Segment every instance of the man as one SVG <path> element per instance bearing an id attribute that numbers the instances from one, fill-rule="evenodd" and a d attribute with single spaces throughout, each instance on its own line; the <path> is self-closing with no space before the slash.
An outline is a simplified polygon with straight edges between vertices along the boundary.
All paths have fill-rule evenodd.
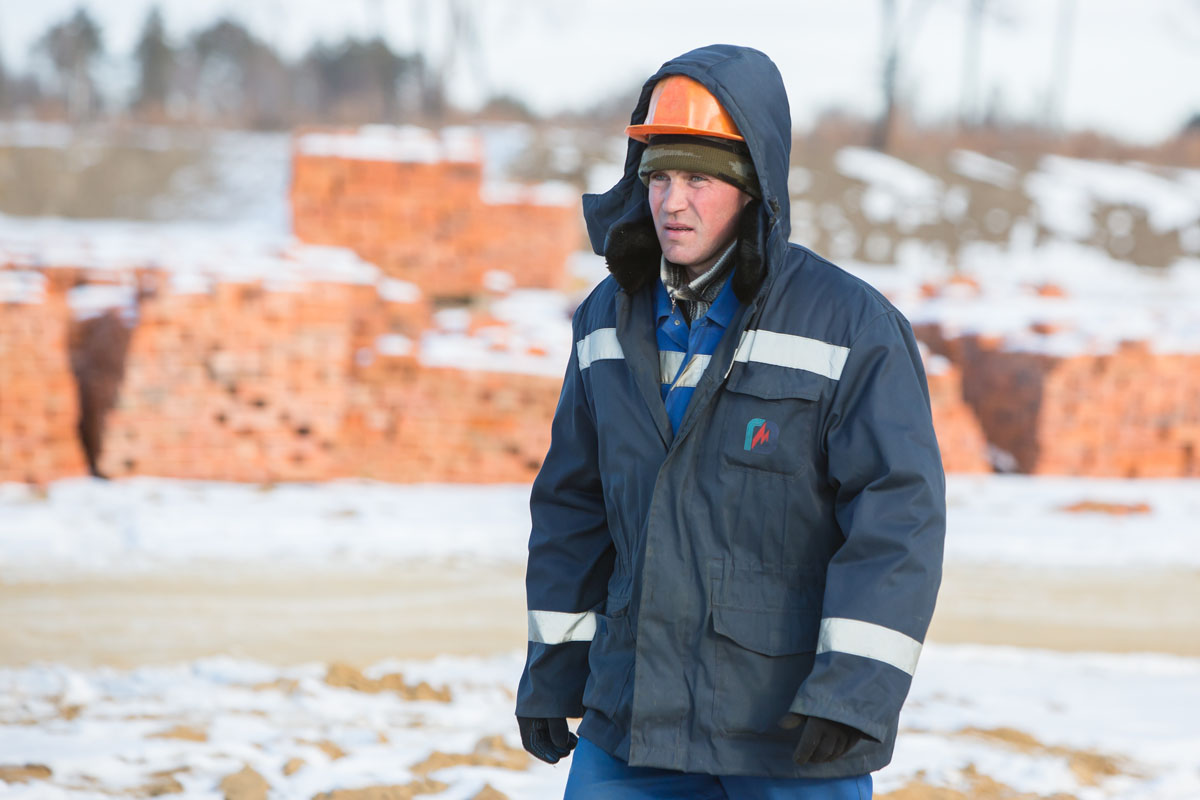
<path id="1" fill-rule="evenodd" d="M 534 484 L 527 584 L 530 642 L 516 706 L 523 743 L 536 756 L 553 764 L 576 746 L 565 719 L 582 716 L 566 797 L 869 798 L 871 772 L 887 764 L 940 579 L 944 521 L 944 481 L 922 365 L 908 322 L 880 294 L 810 251 L 788 243 L 790 114 L 780 74 L 765 54 L 722 44 L 693 51 L 667 63 L 647 81 L 633 114 L 624 177 L 606 194 L 584 196 L 584 210 L 593 247 L 605 256 L 611 272 L 573 316 L 574 342 L 545 462 Z"/>

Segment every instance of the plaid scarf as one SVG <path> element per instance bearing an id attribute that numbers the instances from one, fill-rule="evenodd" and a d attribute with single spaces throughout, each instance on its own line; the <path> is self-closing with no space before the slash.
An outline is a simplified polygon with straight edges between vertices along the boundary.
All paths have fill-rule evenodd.
<path id="1" fill-rule="evenodd" d="M 686 269 L 667 261 L 664 256 L 661 260 L 660 277 L 673 304 L 680 304 L 688 323 L 706 314 L 719 293 L 732 266 L 730 257 L 736 245 L 735 240 L 706 272 L 689 282 Z"/>

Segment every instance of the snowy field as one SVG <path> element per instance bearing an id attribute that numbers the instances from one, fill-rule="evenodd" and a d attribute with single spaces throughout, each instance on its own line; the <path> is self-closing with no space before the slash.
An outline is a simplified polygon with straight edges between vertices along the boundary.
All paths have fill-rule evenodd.
<path id="1" fill-rule="evenodd" d="M 0 798 L 75 800 L 165 794 L 186 798 L 253 798 L 256 785 L 277 798 L 312 798 L 337 789 L 363 789 L 337 800 L 549 798 L 559 796 L 569 768 L 532 762 L 520 751 L 511 715 L 521 652 L 375 663 L 361 672 L 344 664 L 313 662 L 280 666 L 215 652 L 209 657 L 123 669 L 7 659 L 0 671 Z M 53 482 L 44 493 L 21 484 L 0 484 L 0 588 L 43 583 L 48 597 L 80 576 L 135 583 L 148 575 L 178 575 L 225 565 L 251 570 L 350 572 L 406 565 L 469 564 L 512 569 L 523 560 L 528 524 L 527 486 L 402 486 L 356 482 L 265 487 L 143 478 L 114 482 L 84 479 Z M 926 648 L 904 716 L 895 762 L 875 777 L 877 798 L 1039 798 L 1193 800 L 1200 796 L 1200 659 L 1149 653 L 1076 653 L 934 642 Z M 1148 573 L 1200 569 L 1200 481 L 1135 481 L 1009 476 L 950 476 L 947 571 L 988 565 L 1002 571 L 1030 567 L 1076 571 L 1137 568 Z"/>
<path id="2" fill-rule="evenodd" d="M 168 667 L 78 670 L 52 665 L 0 670 L 0 779 L 22 764 L 29 782 L 0 783 L 0 797 L 24 800 L 77 800 L 170 791 L 187 798 L 222 798 L 232 776 L 248 768 L 271 788 L 270 798 L 311 798 L 333 789 L 375 789 L 354 797 L 362 800 L 411 797 L 396 786 L 440 800 L 497 797 L 483 792 L 485 785 L 511 798 L 560 798 L 569 765 L 545 766 L 521 753 L 512 718 L 513 688 L 522 666 L 520 654 L 487 659 L 447 658 L 415 663 L 379 663 L 364 674 L 347 667 L 314 664 L 282 669 L 219 657 Z M 1001 648 L 927 646 L 903 719 L 894 763 L 876 775 L 876 796 L 906 788 L 943 787 L 961 792 L 936 797 L 1003 798 L 1004 786 L 1027 797 L 1193 800 L 1200 795 L 1200 736 L 1193 717 L 1200 704 L 1200 661 L 1153 655 L 1069 655 Z"/>
<path id="3" fill-rule="evenodd" d="M 144 478 L 108 482 L 85 478 L 55 481 L 44 491 L 17 483 L 0 484 L 0 576 L 6 579 L 53 579 L 69 572 L 147 571 L 170 567 L 258 562 L 282 566 L 366 568 L 421 559 L 522 563 L 530 529 L 527 485 L 480 486 L 406 485 L 354 481 L 266 486 Z M 1013 475 L 948 476 L 947 563 L 1065 568 L 1200 568 L 1200 479 L 1140 480 L 1033 477 Z"/>

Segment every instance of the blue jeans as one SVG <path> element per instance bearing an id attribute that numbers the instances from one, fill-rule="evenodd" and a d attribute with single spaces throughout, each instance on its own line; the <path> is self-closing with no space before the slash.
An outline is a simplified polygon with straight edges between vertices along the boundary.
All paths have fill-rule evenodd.
<path id="1" fill-rule="evenodd" d="M 870 775 L 836 779 L 773 778 L 740 776 L 718 776 L 644 767 L 633 767 L 607 753 L 586 739 L 581 738 L 573 754 L 564 800 L 657 800 L 675 798 L 682 800 L 869 800 L 872 796 L 872 781 Z"/>

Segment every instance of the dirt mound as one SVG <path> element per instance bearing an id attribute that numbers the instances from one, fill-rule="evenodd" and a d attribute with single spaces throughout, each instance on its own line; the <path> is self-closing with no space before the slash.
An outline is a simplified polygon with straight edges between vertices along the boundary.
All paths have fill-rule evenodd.
<path id="1" fill-rule="evenodd" d="M 270 787 L 266 779 L 256 771 L 247 765 L 240 771 L 229 775 L 222 779 L 218 788 L 223 792 L 224 800 L 267 800 L 268 792 Z"/>
<path id="2" fill-rule="evenodd" d="M 35 780 L 47 780 L 53 775 L 49 767 L 38 764 L 26 764 L 24 765 L 0 765 L 0 781 L 11 783 L 23 783 Z"/>
<path id="3" fill-rule="evenodd" d="M 147 738 L 158 739 L 176 739 L 197 742 L 208 742 L 208 737 L 207 732 L 202 729 L 190 726 L 182 725 L 177 725 L 172 728 L 149 735 Z"/>
<path id="4" fill-rule="evenodd" d="M 418 795 L 441 793 L 450 787 L 446 784 L 425 778 L 402 785 L 363 787 L 358 789 L 341 789 L 315 795 L 312 800 L 410 800 Z"/>
<path id="5" fill-rule="evenodd" d="M 413 773 L 419 775 L 426 775 L 445 768 L 456 766 L 490 766 L 516 770 L 526 770 L 530 763 L 528 754 L 522 750 L 508 746 L 501 736 L 490 736 L 479 740 L 471 754 L 450 754 L 435 750 L 428 758 L 410 768 Z"/>
<path id="6" fill-rule="evenodd" d="M 469 800 L 509 800 L 508 796 L 495 789 L 489 784 L 485 784 L 483 788 L 477 793 Z"/>
<path id="7" fill-rule="evenodd" d="M 969 791 L 964 793 L 955 789 L 932 786 L 919 777 L 897 791 L 875 795 L 876 800 L 1078 800 L 1074 795 L 1059 793 L 1044 795 L 1020 792 L 985 775 L 979 774 L 973 765 L 968 765 L 964 772 L 964 777 L 970 785 Z"/>
<path id="8" fill-rule="evenodd" d="M 437 689 L 423 681 L 415 685 L 408 685 L 401 673 L 390 673 L 378 679 L 367 678 L 359 669 L 343 663 L 335 663 L 330 666 L 324 681 L 331 686 L 346 688 L 368 693 L 379 693 L 385 691 L 394 691 L 406 700 L 421 701 L 451 702 L 452 697 L 448 688 L 444 687 Z"/>
<path id="9" fill-rule="evenodd" d="M 1103 778 L 1129 773 L 1130 770 L 1117 758 L 1096 752 L 1044 744 L 1029 734 L 1014 729 L 1001 727 L 993 729 L 966 728 L 959 733 L 1005 745 L 1024 753 L 1041 754 L 1061 757 L 1066 759 L 1071 770 L 1082 784 L 1088 786 L 1097 786 Z"/>

